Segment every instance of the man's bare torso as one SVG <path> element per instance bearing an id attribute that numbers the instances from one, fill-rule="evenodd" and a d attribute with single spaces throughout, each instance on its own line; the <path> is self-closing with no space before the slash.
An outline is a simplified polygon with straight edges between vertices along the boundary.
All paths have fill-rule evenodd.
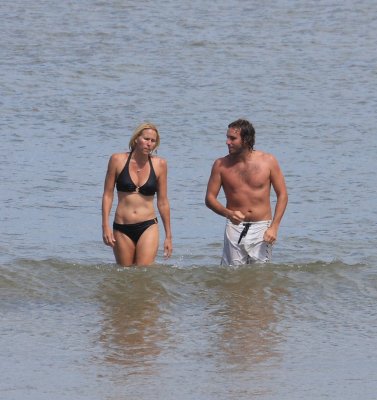
<path id="1" fill-rule="evenodd" d="M 271 155 L 260 151 L 252 150 L 247 157 L 240 158 L 232 155 L 228 155 L 220 159 L 220 170 L 222 185 L 227 201 L 227 208 L 234 210 L 238 210 L 245 214 L 245 221 L 258 221 L 271 219 L 270 193 L 271 181 L 270 177 L 271 173 Z"/>

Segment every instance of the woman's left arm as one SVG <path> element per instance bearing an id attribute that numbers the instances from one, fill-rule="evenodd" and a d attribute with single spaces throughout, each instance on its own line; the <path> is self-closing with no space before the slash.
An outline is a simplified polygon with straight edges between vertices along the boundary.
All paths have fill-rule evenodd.
<path id="1" fill-rule="evenodd" d="M 163 224 L 165 232 L 164 251 L 164 256 L 167 258 L 171 256 L 172 252 L 172 237 L 170 219 L 170 206 L 167 194 L 167 162 L 163 159 L 158 159 L 159 171 L 158 176 L 157 199 L 157 206 L 162 219 Z"/>

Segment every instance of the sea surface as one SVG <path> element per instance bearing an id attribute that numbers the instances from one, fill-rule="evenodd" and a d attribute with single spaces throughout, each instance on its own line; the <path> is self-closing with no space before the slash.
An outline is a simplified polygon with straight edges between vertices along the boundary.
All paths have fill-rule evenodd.
<path id="1" fill-rule="evenodd" d="M 252 0 L 186 1 L 114 0 L 46 1 L 7 0 L 0 2 L 0 205 L 0 398 L 6 400 L 228 400 L 377 399 L 377 157 L 377 46 L 377 3 L 371 0 L 341 1 Z M 238 118 L 248 118 L 256 128 L 256 148 L 275 154 L 286 177 L 290 200 L 274 247 L 272 264 L 236 267 L 219 267 L 225 220 L 204 207 L 204 195 L 213 160 L 226 154 L 225 138 L 227 125 Z M 154 267 L 123 269 L 115 264 L 112 251 L 101 242 L 101 197 L 109 155 L 126 150 L 134 127 L 145 120 L 156 123 L 162 136 L 158 154 L 167 160 L 174 252 L 170 260 L 163 259 L 161 246 Z"/>

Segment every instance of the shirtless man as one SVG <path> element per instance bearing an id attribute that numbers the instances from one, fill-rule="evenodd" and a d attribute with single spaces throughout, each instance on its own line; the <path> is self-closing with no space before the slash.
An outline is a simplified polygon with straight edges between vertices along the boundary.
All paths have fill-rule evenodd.
<path id="1" fill-rule="evenodd" d="M 253 149 L 255 141 L 255 131 L 251 123 L 246 120 L 239 119 L 228 126 L 226 143 L 229 151 L 228 155 L 218 159 L 214 162 L 208 184 L 205 200 L 206 206 L 218 214 L 227 218 L 224 239 L 223 257 L 222 255 L 221 265 L 237 265 L 271 261 L 272 247 L 277 238 L 279 226 L 287 206 L 288 196 L 284 177 L 277 160 L 273 155 Z M 270 198 L 271 184 L 276 194 L 277 200 L 273 217 L 271 207 Z M 225 207 L 216 199 L 222 186 L 226 199 Z"/>

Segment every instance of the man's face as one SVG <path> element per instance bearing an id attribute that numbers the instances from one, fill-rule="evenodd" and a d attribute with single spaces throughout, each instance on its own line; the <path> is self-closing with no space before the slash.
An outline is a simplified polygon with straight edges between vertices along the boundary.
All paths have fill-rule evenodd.
<path id="1" fill-rule="evenodd" d="M 226 143 L 228 147 L 229 154 L 237 154 L 242 152 L 246 147 L 242 141 L 241 137 L 240 130 L 239 128 L 228 128 L 227 133 L 226 137 L 227 137 Z"/>

